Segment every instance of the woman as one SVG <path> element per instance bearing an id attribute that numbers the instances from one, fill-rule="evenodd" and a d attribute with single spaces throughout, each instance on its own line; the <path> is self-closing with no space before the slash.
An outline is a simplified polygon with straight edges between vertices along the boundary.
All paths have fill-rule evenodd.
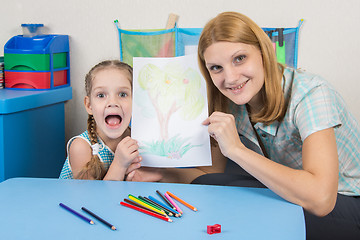
<path id="1" fill-rule="evenodd" d="M 352 234 L 360 234 L 360 128 L 354 117 L 346 109 L 345 104 L 337 92 L 324 80 L 320 77 L 284 66 L 278 63 L 271 41 L 262 29 L 246 16 L 233 12 L 225 12 L 210 20 L 204 28 L 200 37 L 198 49 L 198 56 L 200 68 L 207 82 L 210 117 L 205 120 L 203 124 L 208 126 L 209 134 L 216 140 L 223 155 L 231 160 L 226 173 L 247 172 L 259 181 L 256 185 L 264 185 L 285 199 L 304 208 L 308 238 L 325 237 L 323 234 L 329 233 L 329 238 L 334 237 L 332 224 L 339 226 L 351 226 L 346 229 L 338 228 L 342 237 Z M 243 186 L 241 179 L 249 180 L 248 176 L 243 178 L 239 176 L 236 182 L 233 178 L 223 177 L 219 183 L 218 175 L 209 175 L 198 178 L 194 183 L 222 184 Z M 318 229 L 319 226 L 325 230 Z"/>

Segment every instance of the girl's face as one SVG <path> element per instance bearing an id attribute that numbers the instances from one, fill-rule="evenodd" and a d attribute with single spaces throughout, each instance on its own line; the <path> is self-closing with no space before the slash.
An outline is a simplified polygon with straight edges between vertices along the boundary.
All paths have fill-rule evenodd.
<path id="1" fill-rule="evenodd" d="M 95 77 L 92 81 L 91 97 L 86 96 L 84 101 L 87 112 L 93 116 L 95 120 L 97 128 L 97 133 L 106 143 L 106 140 L 112 140 L 120 138 L 129 125 L 131 117 L 132 107 L 132 91 L 129 73 L 127 71 L 114 68 L 105 68 L 95 73 Z"/>
<path id="2" fill-rule="evenodd" d="M 257 111 L 263 105 L 260 91 L 264 83 L 264 73 L 261 52 L 255 47 L 251 45 L 241 43 L 223 42 L 216 42 L 207 48 L 204 53 L 204 57 L 205 63 L 214 84 L 218 88 L 220 92 L 236 104 L 241 105 L 249 103 L 250 109 Z"/>

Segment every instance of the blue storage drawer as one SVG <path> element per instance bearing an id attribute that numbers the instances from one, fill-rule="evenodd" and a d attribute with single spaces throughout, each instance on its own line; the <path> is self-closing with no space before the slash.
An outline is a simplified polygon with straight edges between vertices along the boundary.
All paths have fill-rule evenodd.
<path id="1" fill-rule="evenodd" d="M 66 87 L 45 91 L 31 91 L 4 89 L 0 89 L 0 182 L 13 177 L 58 177 L 60 173 L 63 163 L 66 157 L 65 140 L 64 103 L 72 97 L 72 87 Z"/>

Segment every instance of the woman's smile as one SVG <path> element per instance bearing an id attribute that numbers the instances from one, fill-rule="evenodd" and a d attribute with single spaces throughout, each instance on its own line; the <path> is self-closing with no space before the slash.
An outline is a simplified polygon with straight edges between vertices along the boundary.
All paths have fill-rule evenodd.
<path id="1" fill-rule="evenodd" d="M 247 80 L 236 87 L 229 88 L 231 89 L 229 90 L 235 91 L 243 88 L 250 80 L 249 78 L 248 80 Z"/>

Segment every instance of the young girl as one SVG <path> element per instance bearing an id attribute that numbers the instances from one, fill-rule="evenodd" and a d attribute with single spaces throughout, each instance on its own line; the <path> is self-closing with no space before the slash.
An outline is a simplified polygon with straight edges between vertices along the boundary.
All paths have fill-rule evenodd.
<path id="1" fill-rule="evenodd" d="M 217 141 L 223 155 L 230 159 L 225 173 L 219 179 L 219 175 L 205 175 L 194 181 L 194 183 L 223 184 L 243 186 L 249 184 L 249 175 L 241 177 L 241 173 L 250 174 L 258 180 L 256 186 L 264 185 L 285 199 L 304 207 L 308 239 L 332 239 L 340 236 L 345 240 L 360 235 L 360 129 L 356 120 L 348 111 L 342 98 L 326 81 L 315 75 L 287 67 L 277 63 L 275 51 L 270 40 L 263 30 L 250 19 L 239 13 L 227 12 L 218 15 L 205 26 L 199 40 L 198 51 L 199 64 L 208 86 L 210 117 L 204 121 L 204 125 L 208 125 L 209 134 Z"/>
<path id="2" fill-rule="evenodd" d="M 130 132 L 129 125 L 131 117 L 132 105 L 132 69 L 128 64 L 115 60 L 113 61 L 103 61 L 92 68 L 86 76 L 85 81 L 85 85 L 86 95 L 84 101 L 85 108 L 88 114 L 87 131 L 70 139 L 67 145 L 68 155 L 60 175 L 61 179 L 75 178 L 82 179 L 124 180 L 126 174 L 140 167 L 141 158 L 138 151 L 138 145 L 136 141 L 130 138 Z"/>

